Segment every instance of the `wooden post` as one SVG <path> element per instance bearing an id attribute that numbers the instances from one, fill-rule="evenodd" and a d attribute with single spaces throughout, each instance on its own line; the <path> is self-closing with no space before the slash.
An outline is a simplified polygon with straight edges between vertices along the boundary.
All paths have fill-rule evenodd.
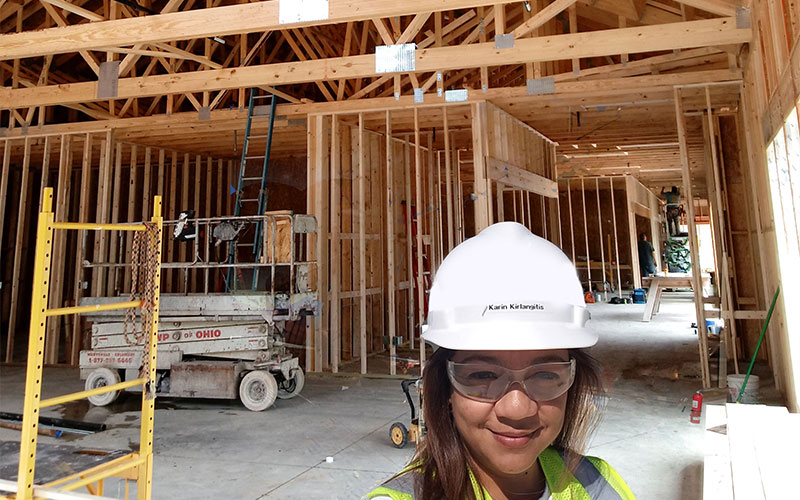
<path id="1" fill-rule="evenodd" d="M 358 119 L 358 135 L 359 139 L 358 152 L 358 189 L 359 197 L 358 201 L 359 239 L 359 291 L 360 359 L 360 366 L 362 375 L 367 373 L 367 343 L 366 302 L 366 221 L 365 213 L 366 209 L 365 203 L 366 199 L 365 173 L 364 144 L 365 139 L 363 114 L 359 112 Z"/>
<path id="2" fill-rule="evenodd" d="M 424 321 L 425 300 L 423 258 L 424 249 L 422 236 L 423 222 L 421 215 L 421 209 L 423 205 L 422 192 L 422 159 L 420 145 L 419 109 L 415 107 L 414 112 L 415 165 L 415 194 L 416 242 L 417 286 L 418 316 L 417 320 L 420 334 L 422 325 Z M 419 345 L 420 353 L 420 363 L 424 362 L 425 358 L 425 345 L 421 338 Z"/>
<path id="3" fill-rule="evenodd" d="M 634 180 L 630 175 L 625 175 L 625 181 L 626 207 L 629 232 L 629 236 L 631 252 L 631 260 L 632 274 L 634 282 L 634 288 L 641 288 L 642 284 L 641 279 L 641 272 L 638 253 L 638 237 L 635 217 L 636 217 L 632 202 L 632 196 L 634 192 L 633 186 Z"/>
<path id="4" fill-rule="evenodd" d="M 601 284 L 606 302 L 608 299 L 608 293 L 605 284 L 606 271 L 605 260 L 605 253 L 603 245 L 602 216 L 600 202 L 600 197 L 599 178 L 595 177 L 597 201 L 598 226 L 599 242 L 601 251 L 602 273 L 602 280 Z"/>
<path id="5" fill-rule="evenodd" d="M 101 141 L 101 159 L 98 171 L 98 181 L 95 220 L 100 223 L 108 222 L 108 214 L 110 209 L 112 173 L 114 145 L 113 137 L 107 134 L 105 141 Z M 107 259 L 107 240 L 109 235 L 107 231 L 100 231 L 95 237 L 92 258 L 96 263 L 104 263 Z M 101 296 L 105 290 L 104 279 L 106 268 L 101 267 L 92 269 L 92 283 L 91 292 L 92 296 Z M 121 162 L 121 149 L 117 149 L 118 162 Z"/>
<path id="6" fill-rule="evenodd" d="M 182 190 L 179 204 L 173 216 L 177 220 L 181 208 L 188 209 L 190 201 L 189 197 L 190 175 L 190 154 L 185 152 L 181 181 Z M 188 293 L 188 272 L 185 268 L 182 273 L 178 270 L 177 274 L 179 280 L 182 284 L 180 289 L 184 293 Z M 179 258 L 180 262 L 187 262 L 187 250 L 188 242 L 178 244 Z"/>
<path id="7" fill-rule="evenodd" d="M 340 237 L 342 212 L 341 207 L 341 129 L 338 116 L 333 114 L 331 128 L 331 164 L 330 169 L 331 200 L 330 263 L 330 306 L 331 369 L 333 373 L 337 373 L 339 369 L 339 363 L 341 356 L 341 322 L 340 318 L 341 306 L 340 292 L 341 288 L 341 281 L 340 276 L 342 264 L 341 243 Z"/>
<path id="8" fill-rule="evenodd" d="M 589 240 L 585 194 L 585 187 L 584 178 L 581 176 L 581 189 L 584 231 L 586 254 L 587 276 L 588 289 L 591 293 L 592 289 L 591 268 L 591 261 L 589 249 Z"/>
<path id="9" fill-rule="evenodd" d="M 487 148 L 487 138 L 485 133 L 487 110 L 485 102 L 471 103 L 472 120 L 473 161 L 474 177 L 473 193 L 474 197 L 475 227 L 475 235 L 489 225 L 491 220 L 491 214 L 489 184 L 486 174 L 485 159 Z"/>
<path id="10" fill-rule="evenodd" d="M 145 147 L 145 153 L 143 171 L 143 189 L 141 197 L 142 203 L 142 208 L 141 213 L 142 221 L 148 220 L 149 216 L 149 212 L 148 207 L 150 203 L 152 196 L 152 151 L 151 147 Z"/>
<path id="11" fill-rule="evenodd" d="M 29 207 L 29 199 L 30 153 L 30 138 L 24 138 L 24 153 L 20 184 L 20 195 L 18 207 L 15 243 L 14 260 L 11 285 L 11 299 L 6 350 L 6 362 L 13 362 L 14 338 L 16 334 L 16 323 L 18 312 L 18 303 L 21 266 L 23 255 L 23 250 L 22 246 Z"/>
<path id="12" fill-rule="evenodd" d="M 617 227 L 616 210 L 613 180 L 613 176 L 609 178 L 610 182 L 611 199 L 612 209 L 612 217 L 614 234 L 615 252 L 618 296 L 622 298 L 622 288 L 620 266 L 619 256 L 618 239 Z M 632 248 L 630 252 L 634 252 Z"/>
<path id="13" fill-rule="evenodd" d="M 411 349 L 415 349 L 414 324 L 415 304 L 414 291 L 413 257 L 412 225 L 411 220 L 412 215 L 411 190 L 411 176 L 410 145 L 407 135 L 403 147 L 405 168 L 404 173 L 405 179 L 406 221 L 407 278 L 408 280 L 408 313 L 407 317 L 410 346 Z"/>
<path id="14" fill-rule="evenodd" d="M 321 119 L 318 115 L 308 115 L 307 121 L 307 213 L 313 214 L 316 207 L 315 202 L 316 191 L 315 186 L 315 170 L 317 166 L 315 160 L 316 156 L 315 151 L 317 144 L 316 136 L 317 132 L 317 121 Z M 316 332 L 319 328 L 319 311 L 317 311 L 313 318 L 308 318 L 305 322 L 306 331 L 305 340 L 305 372 L 316 371 L 316 363 L 318 358 L 315 348 Z M 310 235 L 307 250 L 307 261 L 315 260 L 317 253 L 316 241 L 319 237 L 319 233 Z M 310 273 L 310 279 L 319 290 L 319 275 L 318 266 L 316 270 Z M 232 169 L 229 164 L 229 183 L 234 179 Z"/>
<path id="15" fill-rule="evenodd" d="M 137 164 L 138 160 L 138 148 L 134 143 L 131 147 L 130 161 L 129 165 L 128 202 L 127 221 L 130 223 L 135 222 L 136 218 L 135 214 L 138 186 L 138 168 Z M 127 231 L 125 235 L 126 240 L 124 260 L 125 264 L 130 264 L 133 245 L 133 234 Z M 127 267 L 122 270 L 124 278 L 122 292 L 129 292 L 131 283 L 131 268 Z M 142 189 L 142 195 L 147 189 L 143 180 Z M 115 197 L 120 196 L 118 187 L 115 191 Z M 117 179 L 117 187 L 120 183 L 120 179 Z M 116 201 L 114 206 L 118 206 L 118 201 Z M 146 201 L 143 204 L 145 207 L 148 203 Z M 118 222 L 117 217 L 113 221 Z M 146 171 L 143 175 L 147 175 Z M 114 282 L 116 285 L 116 278 Z"/>
<path id="16" fill-rule="evenodd" d="M 123 144 L 118 142 L 114 174 L 109 177 L 107 186 L 110 198 L 109 202 L 111 205 L 111 214 L 110 218 L 106 219 L 108 222 L 115 223 L 119 222 L 120 212 L 120 198 L 122 178 L 122 160 Z M 120 269 L 116 268 L 108 268 L 105 282 L 101 281 L 100 288 L 101 296 L 105 288 L 105 296 L 115 296 L 118 290 L 117 279 Z M 109 263 L 118 263 L 117 253 L 120 241 L 120 232 L 114 231 L 109 232 L 109 249 L 107 254 L 103 250 L 103 255 L 109 255 L 104 260 Z"/>
<path id="17" fill-rule="evenodd" d="M 731 285 L 730 272 L 728 264 L 729 260 L 724 230 L 725 221 L 723 213 L 722 190 L 720 180 L 720 164 L 718 160 L 715 136 L 715 128 L 712 113 L 710 91 L 709 87 L 705 85 L 707 126 L 708 136 L 708 144 L 711 151 L 714 191 L 714 204 L 715 209 L 714 220 L 717 229 L 714 235 L 720 251 L 720 278 L 717 282 L 720 288 L 723 312 L 727 311 L 728 315 L 724 316 L 727 322 L 726 329 L 729 333 L 728 342 L 734 362 L 735 373 L 739 374 L 738 360 L 736 322 L 733 315 L 735 309 L 731 292 Z M 724 387 L 725 380 L 719 379 L 719 387 Z M 713 200 L 709 199 L 709 204 Z"/>
<path id="18" fill-rule="evenodd" d="M 193 188 L 195 217 L 201 217 L 200 205 L 202 180 L 202 157 L 198 153 L 195 158 L 194 183 L 194 190 Z M 195 237 L 193 241 L 185 243 L 190 253 L 188 261 L 193 263 L 199 251 L 199 237 Z M 197 281 L 198 270 L 195 269 L 191 271 L 190 287 L 188 291 L 193 292 L 198 292 Z M 253 277 L 256 275 L 253 272 Z"/>
<path id="19" fill-rule="evenodd" d="M 445 176 L 445 182 L 447 206 L 447 249 L 448 253 L 453 249 L 455 240 L 454 235 L 454 192 L 452 184 L 452 162 L 449 123 L 447 113 L 447 106 L 443 107 L 444 130 Z"/>
<path id="20" fill-rule="evenodd" d="M 689 228 L 689 237 L 692 265 L 692 275 L 696 314 L 696 321 L 698 333 L 698 345 L 700 352 L 701 373 L 704 388 L 711 388 L 707 341 L 705 329 L 705 315 L 703 297 L 701 270 L 699 260 L 694 208 L 693 192 L 690 173 L 685 121 L 682 103 L 681 89 L 677 87 L 674 90 L 677 126 L 682 166 L 682 175 L 683 189 L 686 199 Z"/>
<path id="21" fill-rule="evenodd" d="M 395 343 L 396 331 L 396 277 L 394 216 L 393 212 L 395 200 L 393 185 L 393 153 L 391 115 L 388 109 L 385 116 L 386 128 L 386 231 L 388 294 L 387 298 L 388 306 L 388 328 L 390 363 L 390 375 L 396 375 L 396 347 Z"/>
<path id="22" fill-rule="evenodd" d="M 57 185 L 57 195 L 54 221 L 61 222 L 65 220 L 69 205 L 69 196 L 71 180 L 71 135 L 63 134 L 60 139 L 59 162 Z M 50 297 L 50 307 L 61 307 L 63 296 L 65 266 L 64 264 L 66 241 L 66 236 L 63 231 L 55 231 L 53 238 L 52 282 L 51 288 L 53 292 Z M 58 344 L 60 342 L 62 317 L 52 317 L 48 324 L 48 337 L 45 343 L 46 349 L 45 358 L 57 360 Z M 70 364 L 74 364 L 78 361 L 72 359 L 68 350 L 67 359 Z"/>
<path id="23" fill-rule="evenodd" d="M 85 137 L 81 173 L 78 222 L 88 222 L 89 214 L 89 195 L 91 184 L 92 140 L 92 135 L 87 133 Z M 84 286 L 88 287 L 89 283 L 85 278 L 86 273 L 82 270 L 82 263 L 86 253 L 87 237 L 86 230 L 79 232 L 79 248 L 76 253 L 75 264 L 75 274 L 74 305 L 80 305 L 80 299 L 83 294 Z M 79 316 L 73 323 L 73 327 L 70 359 L 77 360 L 82 346 L 82 330 Z M 106 142 L 110 141 L 112 132 L 108 132 L 106 136 Z M 101 153 L 105 153 L 105 147 L 103 147 Z"/>
<path id="24" fill-rule="evenodd" d="M 571 196 L 571 192 L 570 179 L 567 179 L 567 192 L 569 213 L 570 229 L 570 239 L 571 243 L 572 257 L 573 265 L 576 266 L 576 257 L 575 248 L 574 233 L 573 210 Z"/>
<path id="25" fill-rule="evenodd" d="M 328 318 L 329 310 L 327 306 L 328 290 L 328 212 L 329 206 L 328 201 L 328 189 L 329 167 L 327 163 L 329 156 L 327 120 L 325 116 L 318 116 L 316 124 L 316 135 L 314 181 L 314 213 L 317 218 L 316 254 L 318 281 L 317 291 L 322 308 L 315 318 L 315 371 L 322 371 L 328 367 L 329 343 L 329 337 Z"/>

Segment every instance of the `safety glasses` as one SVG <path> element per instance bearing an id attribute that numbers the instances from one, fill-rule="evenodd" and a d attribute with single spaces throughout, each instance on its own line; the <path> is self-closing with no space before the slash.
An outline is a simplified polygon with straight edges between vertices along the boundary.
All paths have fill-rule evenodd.
<path id="1" fill-rule="evenodd" d="M 549 401 L 557 398 L 567 392 L 574 380 L 575 374 L 575 359 L 565 362 L 552 362 L 537 364 L 518 370 L 508 369 L 502 366 L 482 361 L 476 361 L 465 363 L 458 363 L 448 360 L 448 376 L 454 388 L 465 397 L 484 402 L 495 402 L 502 398 L 510 389 L 513 384 L 518 383 L 530 399 L 537 401 Z"/>

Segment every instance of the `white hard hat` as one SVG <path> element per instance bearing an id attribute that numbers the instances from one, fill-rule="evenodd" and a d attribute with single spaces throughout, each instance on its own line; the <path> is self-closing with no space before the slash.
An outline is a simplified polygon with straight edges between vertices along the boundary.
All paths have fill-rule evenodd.
<path id="1" fill-rule="evenodd" d="M 546 240 L 533 234 L 523 225 L 512 221 L 492 225 L 456 247 L 444 260 L 438 270 L 430 293 L 427 325 L 423 327 L 423 339 L 435 346 L 458 350 L 526 350 L 582 348 L 589 347 L 597 343 L 598 335 L 585 326 L 589 316 L 584 300 L 582 287 L 572 263 L 558 247 Z"/>

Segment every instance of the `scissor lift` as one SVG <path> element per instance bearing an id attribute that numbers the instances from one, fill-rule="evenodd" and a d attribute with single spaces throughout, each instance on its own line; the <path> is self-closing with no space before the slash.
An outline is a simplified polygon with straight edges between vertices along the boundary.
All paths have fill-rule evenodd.
<path id="1" fill-rule="evenodd" d="M 159 359 L 157 369 L 156 391 L 159 396 L 231 399 L 240 398 L 246 408 L 256 412 L 267 409 L 278 399 L 289 399 L 299 394 L 304 384 L 304 375 L 297 358 L 288 349 L 283 336 L 287 323 L 315 313 L 318 307 L 317 294 L 313 291 L 309 277 L 315 263 L 295 258 L 307 248 L 306 235 L 316 232 L 316 221 L 313 216 L 280 212 L 256 216 L 184 220 L 182 224 L 194 225 L 197 236 L 194 240 L 194 262 L 162 264 L 165 269 L 177 269 L 187 277 L 192 270 L 218 270 L 231 281 L 224 288 L 233 289 L 231 293 L 162 294 L 158 341 Z M 80 353 L 81 376 L 87 389 L 135 379 L 141 364 L 141 350 L 129 340 L 139 334 L 134 325 L 126 325 L 126 318 L 122 311 L 104 311 L 86 315 L 92 326 L 91 349 Z M 211 240 L 222 224 L 240 229 L 248 224 L 263 230 L 257 236 L 266 252 L 255 262 L 238 262 L 233 254 L 237 246 L 235 239 L 230 240 L 227 255 L 212 257 Z M 115 391 L 88 398 L 92 404 L 102 406 L 112 403 L 120 393 Z M 118 299 L 105 297 L 84 298 L 81 304 L 101 306 Z M 210 289 L 209 281 L 215 277 L 206 271 L 204 289 Z M 139 391 L 135 386 L 127 391 Z"/>

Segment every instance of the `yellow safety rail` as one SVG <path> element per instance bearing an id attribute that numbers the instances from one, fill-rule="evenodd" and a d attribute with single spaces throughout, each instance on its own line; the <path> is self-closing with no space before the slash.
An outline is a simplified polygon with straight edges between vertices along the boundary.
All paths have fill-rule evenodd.
<path id="1" fill-rule="evenodd" d="M 149 343 L 149 369 L 144 377 L 98 388 L 43 400 L 40 399 L 42 383 L 44 340 L 48 317 L 90 312 L 143 307 L 143 301 L 129 301 L 100 305 L 47 309 L 50 275 L 51 250 L 54 230 L 88 230 L 147 231 L 147 224 L 103 224 L 54 222 L 52 188 L 45 188 L 43 206 L 38 218 L 28 355 L 16 496 L 0 498 L 31 499 L 38 496 L 34 481 L 38 421 L 40 409 L 105 393 L 142 385 L 142 410 L 139 451 L 43 485 L 43 493 L 57 487 L 61 491 L 71 491 L 85 486 L 92 494 L 103 495 L 103 479 L 115 476 L 125 478 L 127 498 L 127 479 L 136 479 L 138 500 L 149 500 L 151 496 L 153 453 L 154 400 L 155 394 L 157 337 L 159 302 L 161 249 L 162 235 L 161 196 L 155 197 L 152 223 L 157 228 L 150 242 L 158 263 L 155 270 L 151 325 Z"/>

